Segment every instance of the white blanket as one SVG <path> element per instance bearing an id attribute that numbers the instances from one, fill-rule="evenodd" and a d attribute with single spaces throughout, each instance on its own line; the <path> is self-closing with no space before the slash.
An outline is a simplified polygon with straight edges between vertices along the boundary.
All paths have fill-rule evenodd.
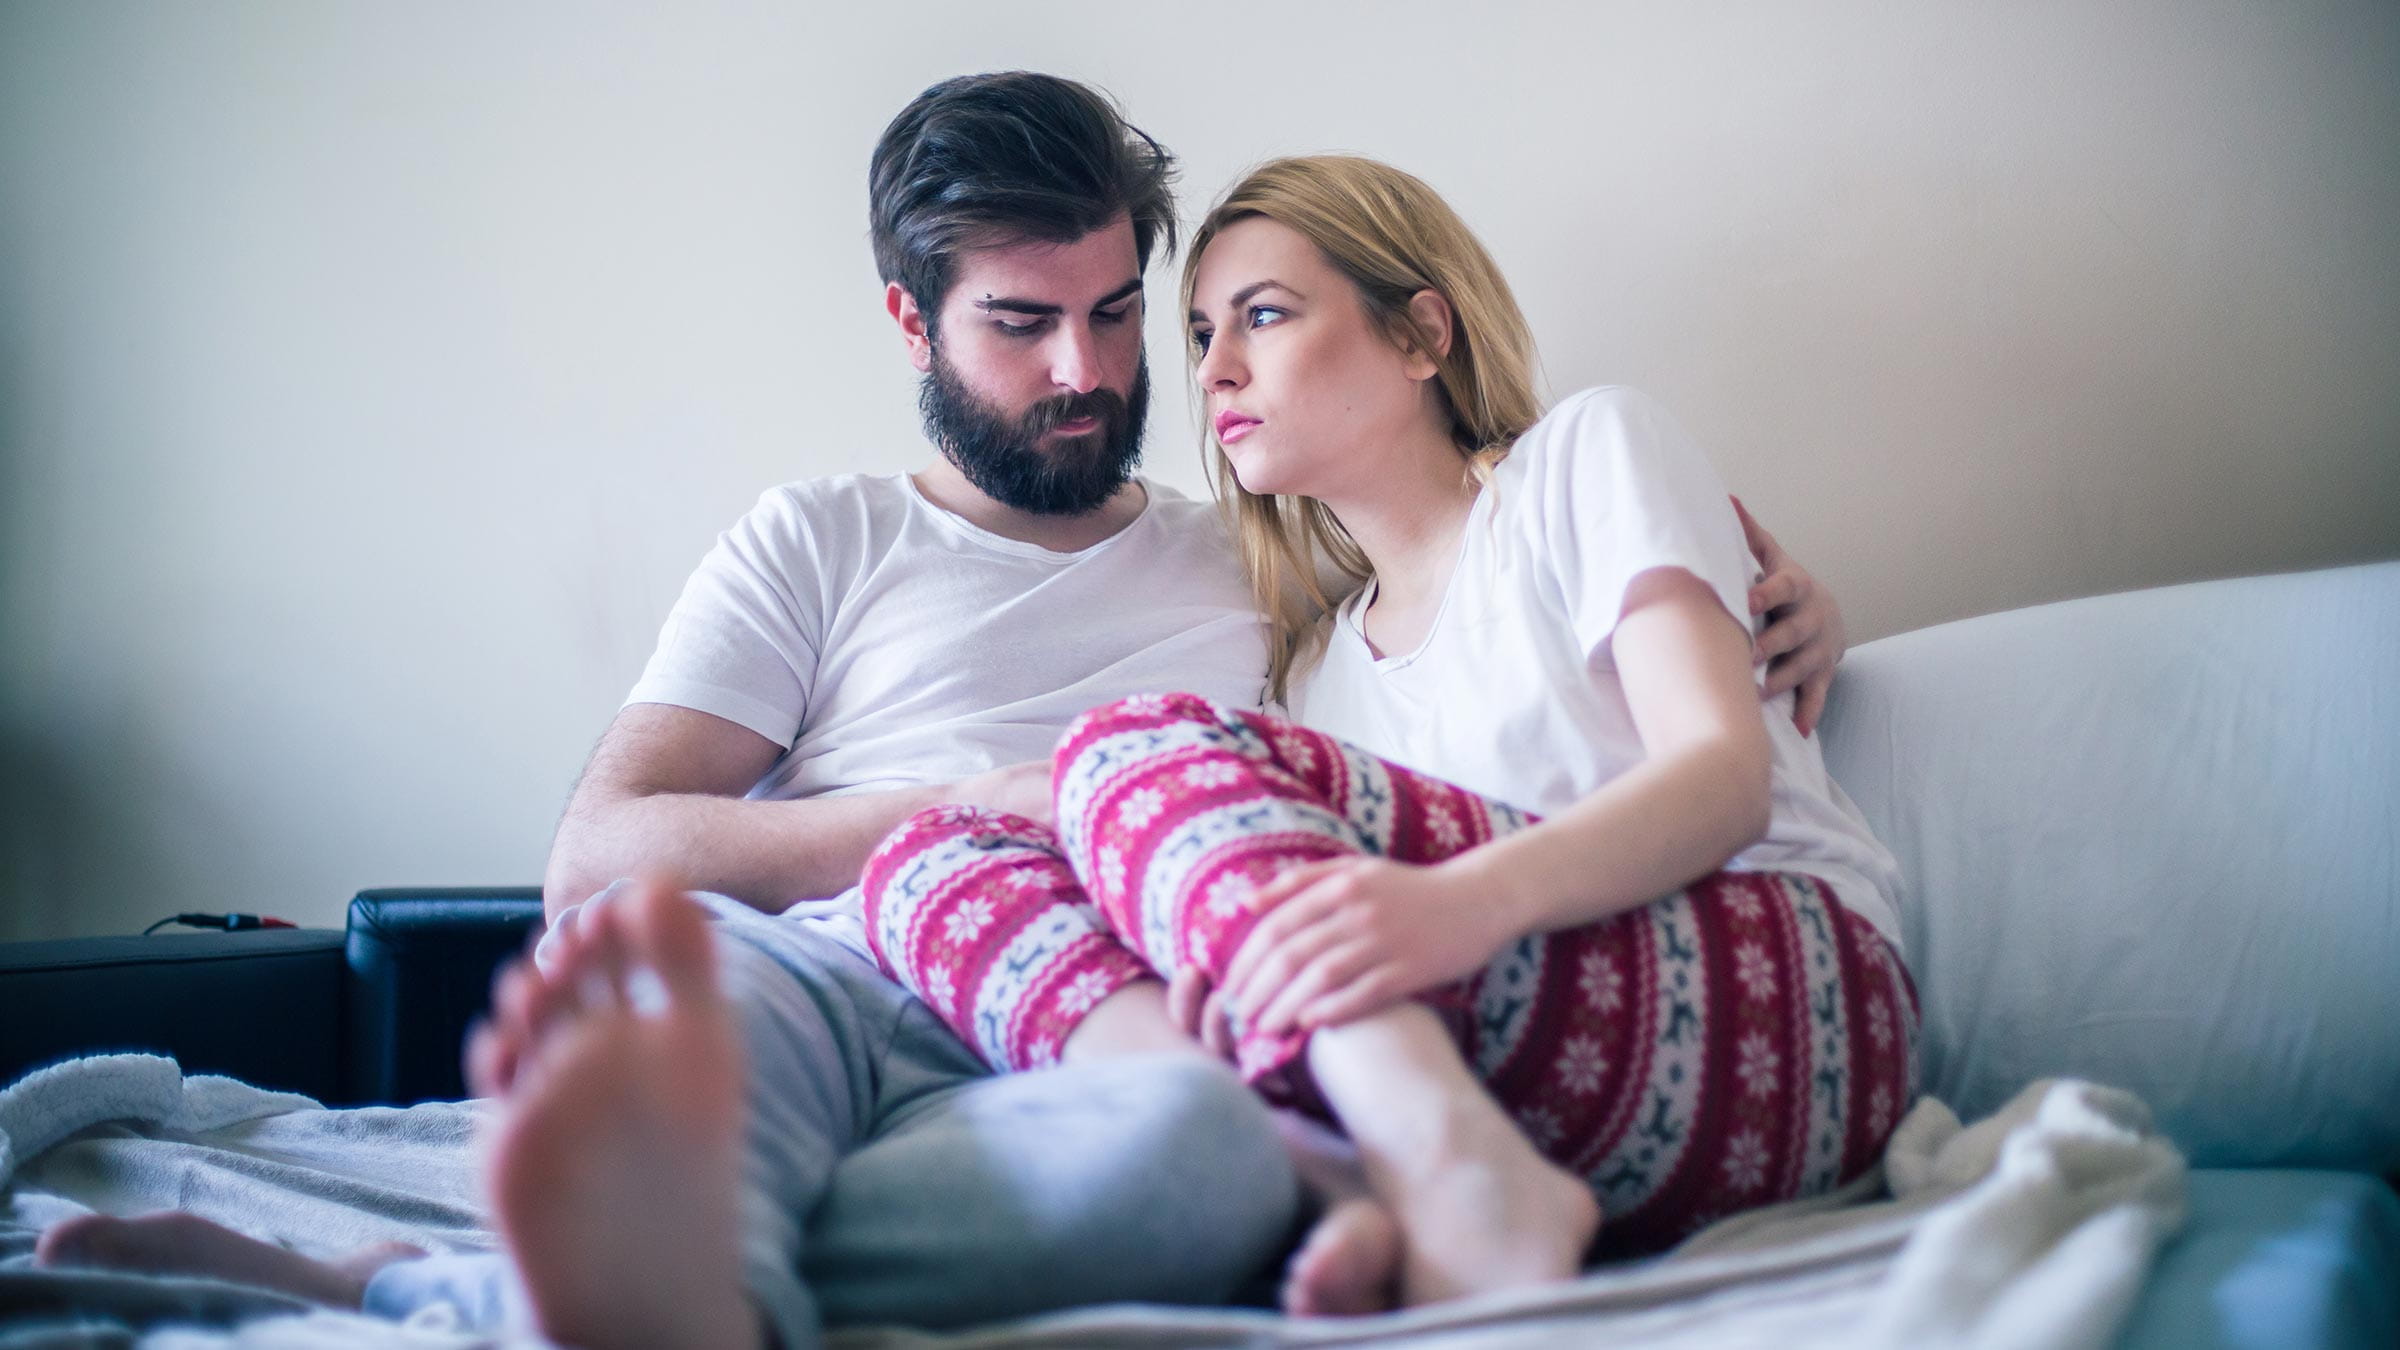
<path id="1" fill-rule="evenodd" d="M 1582 1342 L 1645 1347 L 2103 1346 L 2112 1342 L 2161 1243 L 2183 1219 L 2185 1163 L 2130 1094 L 2081 1082 L 2041 1082 L 1971 1129 L 1938 1102 L 1921 1101 L 1897 1129 L 1881 1169 L 1841 1194 L 1750 1213 L 1714 1226 L 1663 1259 L 1599 1271 L 1573 1283 L 1371 1319 L 1299 1322 L 1262 1313 L 1110 1306 L 960 1334 L 848 1329 L 831 1337 L 840 1350 L 1145 1344 L 1151 1346 L 1398 1344 L 1425 1350 L 1491 1350 Z M 474 1181 L 474 1105 L 333 1111 L 215 1077 L 184 1077 L 154 1056 L 108 1056 L 57 1066 L 0 1093 L 0 1315 L 41 1307 L 37 1284 L 67 1278 L 25 1271 L 33 1235 L 43 1224 L 92 1209 L 123 1213 L 181 1207 L 315 1256 L 387 1239 L 448 1251 L 489 1246 Z M 150 1328 L 144 1346 L 335 1344 L 359 1347 L 488 1344 L 425 1319 L 405 1328 L 340 1314 L 293 1315 L 281 1299 L 240 1303 L 202 1281 L 140 1281 L 152 1296 L 124 1304 L 122 1322 Z M 274 1313 L 233 1330 L 159 1329 L 159 1286 L 192 1305 L 191 1318 Z M 95 1300 L 133 1280 L 80 1276 Z"/>

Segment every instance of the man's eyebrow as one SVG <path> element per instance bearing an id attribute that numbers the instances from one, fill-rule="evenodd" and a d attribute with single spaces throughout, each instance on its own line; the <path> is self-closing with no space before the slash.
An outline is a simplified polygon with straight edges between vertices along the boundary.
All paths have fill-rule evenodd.
<path id="1" fill-rule="evenodd" d="M 1066 308 L 1059 304 L 1012 297 L 987 297 L 973 302 L 976 308 L 985 312 L 999 311 L 1030 316 L 1049 316 L 1063 314 Z M 1140 293 L 1143 282 L 1137 277 L 1126 282 L 1097 301 L 1092 308 L 1103 308 L 1127 299 Z"/>
<path id="2" fill-rule="evenodd" d="M 1281 282 L 1273 279 L 1263 279 L 1237 290 L 1228 300 L 1227 307 L 1237 309 L 1264 291 L 1271 288 L 1284 290 L 1296 299 L 1306 299 L 1301 293 Z M 1206 316 L 1196 306 L 1189 314 L 1190 322 L 1206 322 Z"/>
<path id="3" fill-rule="evenodd" d="M 1142 280 L 1137 277 L 1128 281 L 1096 302 L 1094 309 L 1103 308 L 1139 294 L 1142 289 Z"/>

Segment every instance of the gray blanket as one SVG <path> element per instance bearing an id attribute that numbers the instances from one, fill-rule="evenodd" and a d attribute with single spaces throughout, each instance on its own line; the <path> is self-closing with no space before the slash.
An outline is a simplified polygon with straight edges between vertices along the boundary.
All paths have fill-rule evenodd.
<path id="1" fill-rule="evenodd" d="M 285 1297 L 211 1281 L 30 1271 L 33 1244 L 44 1226 L 80 1214 L 188 1210 L 310 1256 L 327 1258 L 375 1241 L 395 1240 L 438 1251 L 483 1250 L 492 1245 L 478 1191 L 473 1140 L 479 1105 L 452 1103 L 330 1111 L 305 1097 L 257 1089 L 224 1077 L 182 1074 L 173 1060 L 147 1055 L 113 1055 L 74 1060 L 35 1072 L 0 1093 L 0 1346 L 123 1342 L 136 1332 L 228 1326 L 301 1307 Z"/>
<path id="2" fill-rule="evenodd" d="M 962 1334 L 848 1329 L 831 1338 L 845 1350 L 924 1347 L 1405 1345 L 1414 1350 L 1509 1350 L 1570 1343 L 1665 1347 L 2073 1346 L 2110 1344 L 2163 1239 L 2182 1222 L 2185 1163 L 2130 1094 L 2081 1082 L 2035 1083 L 1994 1116 L 1967 1128 L 1940 1102 L 1919 1102 L 1897 1130 L 1880 1169 L 1843 1194 L 1743 1214 L 1702 1234 L 1667 1258 L 1597 1272 L 1575 1282 L 1368 1319 L 1293 1321 L 1262 1312 L 1097 1308 Z M 0 1093 L 0 1350 L 94 1344 L 181 1350 L 223 1346 L 336 1346 L 351 1350 L 509 1344 L 464 1334 L 434 1308 L 404 1325 L 300 1307 L 280 1296 L 204 1281 L 32 1271 L 27 1265 L 40 1228 L 79 1213 L 184 1209 L 315 1257 L 392 1239 L 443 1252 L 490 1248 L 475 1182 L 476 1103 L 328 1111 L 307 1100 L 214 1077 L 181 1075 L 171 1060 L 124 1054 L 75 1061 L 39 1072 Z"/>

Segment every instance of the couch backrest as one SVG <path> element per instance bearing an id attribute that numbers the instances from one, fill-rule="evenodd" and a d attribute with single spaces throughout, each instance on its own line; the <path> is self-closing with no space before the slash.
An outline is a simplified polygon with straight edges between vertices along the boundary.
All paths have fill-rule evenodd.
<path id="1" fill-rule="evenodd" d="M 1864 645 L 1844 664 L 1822 732 L 1830 769 L 1902 863 L 1904 924 L 1926 1016 L 1926 1089 L 1973 1118 L 2039 1075 L 2072 1074 L 2125 1086 L 2144 1096 L 2199 1165 L 2318 1165 L 2400 1170 L 2400 562 L 2300 574 L 2211 582 L 2049 605 L 1957 622 Z"/>

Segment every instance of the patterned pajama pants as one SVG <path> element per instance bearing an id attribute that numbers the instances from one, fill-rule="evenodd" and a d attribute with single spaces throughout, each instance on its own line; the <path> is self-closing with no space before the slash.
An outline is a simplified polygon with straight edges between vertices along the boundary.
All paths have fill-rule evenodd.
<path id="1" fill-rule="evenodd" d="M 1916 1089 L 1914 988 L 1892 948 L 1821 883 L 1797 874 L 1723 872 L 1600 924 L 1520 938 L 1477 976 L 1419 997 L 1444 1016 L 1468 1065 L 1545 1154 L 1591 1184 L 1607 1215 L 1597 1253 L 1618 1256 L 1660 1250 L 1724 1214 L 1836 1188 L 1871 1165 Z M 1084 1015 L 1119 987 L 1196 965 L 1220 979 L 1260 913 L 1249 904 L 1260 884 L 1299 862 L 1358 853 L 1429 864 L 1528 826 L 1534 818 L 1284 721 L 1184 694 L 1130 698 L 1079 718 L 1057 750 L 1057 832 L 1012 815 L 953 806 L 915 815 L 877 849 L 864 878 L 869 939 L 878 956 L 995 1069 L 1049 1064 Z M 1268 1098 L 1322 1111 L 1304 1067 L 1304 1034 L 1239 1036 L 1238 1067 Z"/>

